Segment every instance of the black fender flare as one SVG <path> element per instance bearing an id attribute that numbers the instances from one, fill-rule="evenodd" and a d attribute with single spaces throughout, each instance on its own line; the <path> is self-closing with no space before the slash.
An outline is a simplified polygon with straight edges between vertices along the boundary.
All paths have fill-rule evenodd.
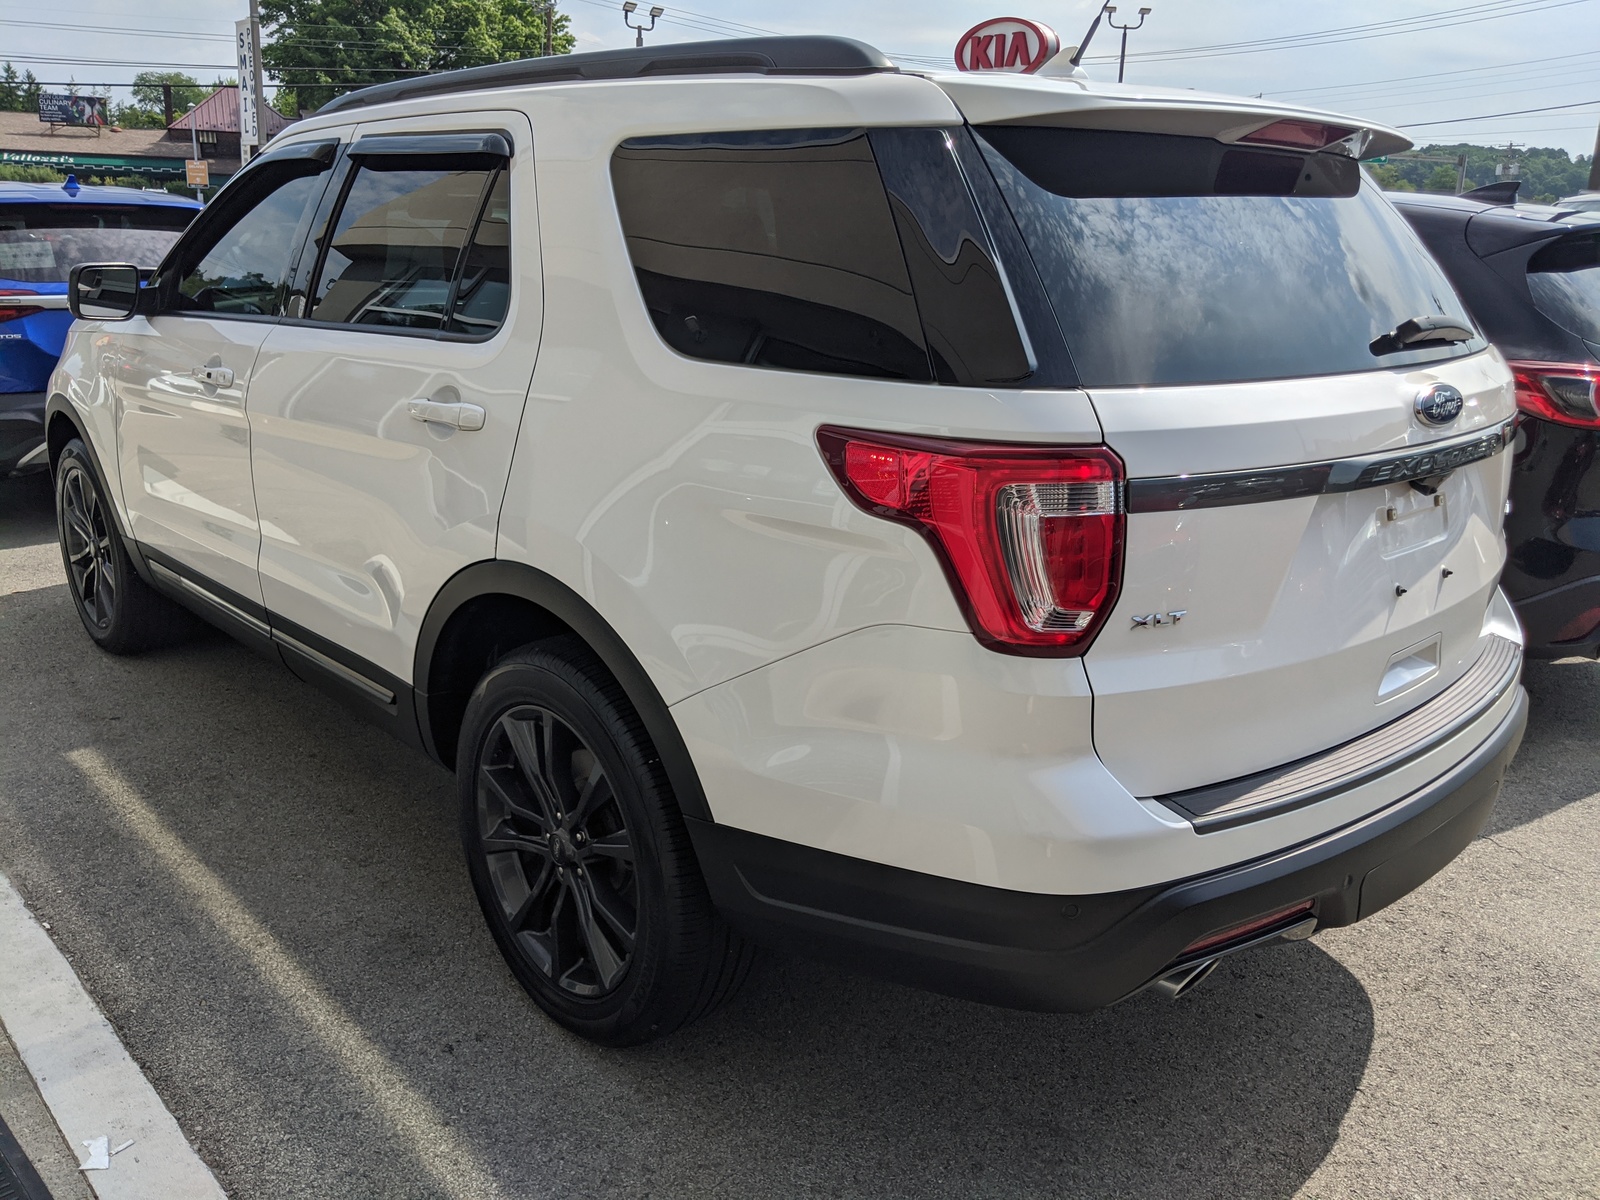
<path id="1" fill-rule="evenodd" d="M 98 487 L 109 503 L 128 552 L 140 574 L 148 580 L 149 571 L 135 541 L 120 499 L 120 492 L 114 492 L 109 488 L 108 479 L 94 442 L 85 431 L 84 424 L 71 402 L 62 393 L 52 392 L 47 398 L 45 410 L 45 425 L 47 446 L 49 442 L 49 431 L 58 415 L 68 421 L 74 431 L 74 435 L 85 445 Z M 53 478 L 55 473 L 56 452 L 50 453 L 50 467 Z"/>
<path id="2" fill-rule="evenodd" d="M 434 598 L 423 621 L 416 646 L 413 673 L 417 716 L 424 745 L 431 757 L 445 762 L 434 739 L 429 716 L 430 674 L 438 642 L 451 617 L 467 603 L 480 596 L 503 595 L 525 600 L 550 614 L 588 645 L 619 683 L 641 719 L 658 752 L 683 816 L 710 822 L 712 818 L 700 779 L 678 726 L 659 690 L 623 639 L 590 603 L 562 581 L 532 566 L 507 560 L 488 560 L 465 567 L 448 580 Z"/>

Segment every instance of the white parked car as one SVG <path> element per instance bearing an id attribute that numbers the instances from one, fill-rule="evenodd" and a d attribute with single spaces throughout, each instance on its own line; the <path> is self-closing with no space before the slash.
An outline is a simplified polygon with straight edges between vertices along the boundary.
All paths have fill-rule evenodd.
<path id="1" fill-rule="evenodd" d="M 490 66 L 357 91 L 297 125 L 224 189 L 142 288 L 133 266 L 80 267 L 70 292 L 79 318 L 51 384 L 48 435 L 71 590 L 90 636 L 119 654 L 170 636 L 179 603 L 271 652 L 458 772 L 466 861 L 490 927 L 518 979 L 557 1021 L 614 1045 L 667 1034 L 732 991 L 756 942 L 773 942 L 950 993 L 1041 1010 L 1090 1010 L 1150 986 L 1179 994 L 1230 952 L 1366 917 L 1443 868 L 1484 823 L 1525 722 L 1519 629 L 1499 590 L 1513 380 L 1403 221 L 1359 172 L 1358 155 L 1402 148 L 1394 131 L 1267 102 L 1058 79 L 906 73 L 860 42 L 795 37 L 650 48 Z"/>

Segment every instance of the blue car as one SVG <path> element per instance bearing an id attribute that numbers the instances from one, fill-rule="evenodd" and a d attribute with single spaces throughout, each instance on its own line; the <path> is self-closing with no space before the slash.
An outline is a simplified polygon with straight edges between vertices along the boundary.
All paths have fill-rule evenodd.
<path id="1" fill-rule="evenodd" d="M 66 298 L 68 272 L 80 263 L 118 261 L 149 268 L 156 266 L 202 206 L 196 201 L 168 193 L 109 186 L 80 186 L 70 177 L 65 185 L 0 182 L 0 477 L 18 470 L 44 467 L 44 416 L 48 378 L 60 355 L 71 319 Z"/>

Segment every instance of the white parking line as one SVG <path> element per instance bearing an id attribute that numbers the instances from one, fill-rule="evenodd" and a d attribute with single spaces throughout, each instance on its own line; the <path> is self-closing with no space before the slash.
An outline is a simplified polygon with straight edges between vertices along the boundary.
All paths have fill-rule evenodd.
<path id="1" fill-rule="evenodd" d="M 187 892 L 190 898 L 235 945 L 244 961 L 345 1068 L 350 1078 L 367 1093 L 377 1110 L 415 1154 L 441 1196 L 488 1200 L 501 1195 L 500 1189 L 434 1107 L 298 961 L 139 795 L 137 789 L 96 750 L 80 749 L 65 755 L 133 835 L 139 838 Z"/>
<path id="2" fill-rule="evenodd" d="M 100 1200 L 225 1200 L 224 1192 L 198 1155 L 47 933 L 40 927 L 6 877 L 0 874 L 0 945 L 3 949 L 3 967 L 0 971 L 0 1020 L 62 1133 L 82 1161 L 88 1157 L 84 1144 L 107 1138 L 133 1144 L 110 1160 L 107 1169 L 84 1172 L 84 1178 Z"/>

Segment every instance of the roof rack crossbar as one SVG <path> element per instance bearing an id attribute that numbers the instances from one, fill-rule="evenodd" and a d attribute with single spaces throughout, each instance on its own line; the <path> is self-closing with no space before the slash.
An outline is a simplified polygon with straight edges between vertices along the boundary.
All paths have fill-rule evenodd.
<path id="1" fill-rule="evenodd" d="M 535 84 L 611 80 L 657 76 L 737 73 L 842 76 L 895 72 L 898 68 L 876 48 L 849 38 L 821 36 L 784 36 L 670 44 L 658 47 L 626 49 L 544 57 L 456 70 L 374 85 L 337 97 L 317 111 L 327 113 L 409 99 L 468 91 Z"/>

